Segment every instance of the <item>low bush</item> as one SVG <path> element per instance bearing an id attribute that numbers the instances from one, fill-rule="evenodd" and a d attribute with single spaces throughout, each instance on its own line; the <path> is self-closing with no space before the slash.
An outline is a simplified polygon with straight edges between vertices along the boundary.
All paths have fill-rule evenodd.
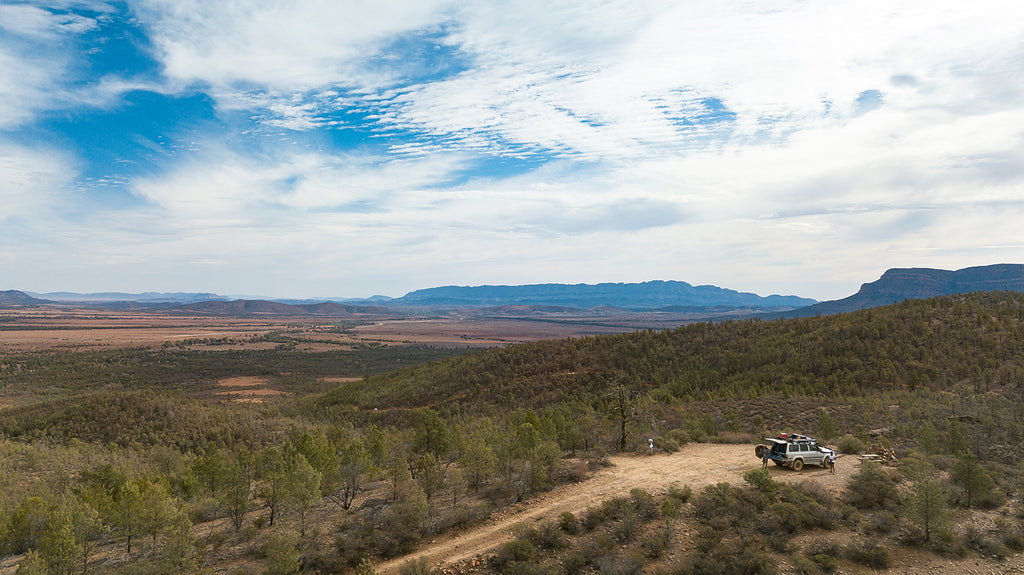
<path id="1" fill-rule="evenodd" d="M 774 562 L 762 551 L 753 544 L 734 543 L 734 544 L 718 544 L 703 550 L 699 548 L 689 555 L 680 565 L 676 575 L 774 575 L 777 571 Z"/>
<path id="2" fill-rule="evenodd" d="M 576 535 L 579 530 L 579 523 L 575 515 L 569 511 L 562 512 L 559 517 L 559 528 L 566 533 L 572 535 Z"/>
<path id="3" fill-rule="evenodd" d="M 995 529 L 1000 535 L 1000 540 L 1007 548 L 1016 552 L 1024 551 L 1024 534 L 1019 523 L 1012 522 L 1002 517 L 995 518 Z"/>
<path id="4" fill-rule="evenodd" d="M 599 507 L 597 508 L 589 508 L 584 512 L 581 524 L 585 531 L 592 531 L 604 522 L 606 518 L 603 508 Z"/>
<path id="5" fill-rule="evenodd" d="M 660 514 L 659 507 L 654 497 L 647 491 L 641 488 L 635 488 L 630 491 L 631 501 L 636 514 L 646 521 L 650 521 L 658 518 Z"/>
<path id="6" fill-rule="evenodd" d="M 601 575 L 641 575 L 643 572 L 644 561 L 641 557 L 635 554 L 631 554 L 624 557 L 605 556 L 597 560 L 597 564 L 598 570 Z"/>
<path id="7" fill-rule="evenodd" d="M 771 476 L 770 472 L 767 469 L 759 468 L 747 471 L 744 475 L 744 481 L 755 488 L 767 494 L 774 494 L 778 491 L 779 485 Z"/>
<path id="8" fill-rule="evenodd" d="M 589 566 L 590 562 L 584 554 L 579 552 L 574 552 L 565 555 L 562 559 L 562 567 L 565 575 L 578 575 L 584 571 Z"/>
<path id="9" fill-rule="evenodd" d="M 850 560 L 874 569 L 884 569 L 891 566 L 891 558 L 888 550 L 874 541 L 868 540 L 846 545 L 845 552 L 846 557 Z"/>
<path id="10" fill-rule="evenodd" d="M 611 534 L 614 539 L 621 544 L 627 543 L 633 540 L 642 526 L 642 522 L 639 515 L 633 511 L 629 511 L 623 515 L 613 527 Z"/>
<path id="11" fill-rule="evenodd" d="M 963 536 L 965 545 L 969 548 L 975 550 L 984 555 L 1000 559 L 1005 558 L 1008 554 L 1008 550 L 1000 540 L 988 533 L 982 531 L 973 526 L 968 526 L 965 531 Z"/>
<path id="12" fill-rule="evenodd" d="M 666 524 L 651 530 L 640 538 L 640 548 L 644 555 L 650 558 L 655 559 L 661 557 L 670 544 L 672 535 L 672 529 L 670 525 Z"/>
<path id="13" fill-rule="evenodd" d="M 837 571 L 839 566 L 839 560 L 837 557 L 823 553 L 817 553 L 808 557 L 818 568 L 822 573 L 833 573 Z"/>
<path id="14" fill-rule="evenodd" d="M 494 566 L 501 569 L 511 562 L 527 562 L 532 561 L 535 555 L 535 549 L 532 543 L 526 539 L 516 539 L 501 546 L 493 559 Z"/>
<path id="15" fill-rule="evenodd" d="M 862 453 L 866 448 L 866 444 L 858 438 L 850 435 L 846 435 L 837 440 L 837 446 L 840 453 L 847 454 L 857 454 Z"/>
<path id="16" fill-rule="evenodd" d="M 819 569 L 815 563 L 809 558 L 799 555 L 790 556 L 790 563 L 795 572 L 799 575 L 815 575 L 818 573 Z"/>
<path id="17" fill-rule="evenodd" d="M 533 530 L 530 539 L 532 543 L 541 549 L 563 549 L 569 547 L 569 542 L 561 530 L 554 524 L 549 522 L 543 524 L 537 529 Z"/>
<path id="18" fill-rule="evenodd" d="M 597 552 L 594 556 L 602 556 L 614 550 L 617 546 L 615 541 L 609 533 L 600 533 L 594 538 L 593 542 Z"/>
<path id="19" fill-rule="evenodd" d="M 686 504 L 692 497 L 693 493 L 691 488 L 687 485 L 680 488 L 677 483 L 672 483 L 669 487 L 666 493 L 666 497 L 673 500 L 679 504 Z"/>
<path id="20" fill-rule="evenodd" d="M 847 488 L 845 499 L 851 504 L 860 509 L 879 509 L 892 507 L 896 504 L 898 496 L 895 481 L 879 464 L 868 462 L 864 462 L 858 472 L 853 477 Z"/>
<path id="21" fill-rule="evenodd" d="M 680 444 L 670 437 L 665 437 L 663 436 L 656 439 L 656 445 L 663 451 L 667 453 L 674 453 L 678 452 L 680 448 Z"/>
<path id="22" fill-rule="evenodd" d="M 610 519 L 619 520 L 627 514 L 635 512 L 635 506 L 631 500 L 623 497 L 609 498 L 603 502 L 601 507 L 605 517 Z"/>
<path id="23" fill-rule="evenodd" d="M 533 561 L 511 561 L 504 566 L 501 570 L 502 575 L 553 575 L 552 571 Z"/>
<path id="24" fill-rule="evenodd" d="M 887 535 L 893 533 L 899 526 L 899 518 L 893 513 L 887 510 L 880 510 L 870 515 L 864 520 L 863 529 L 866 534 L 873 535 Z"/>
<path id="25" fill-rule="evenodd" d="M 404 563 L 399 567 L 399 575 L 435 575 L 436 571 L 431 566 L 429 562 L 424 557 L 417 560 L 411 560 Z"/>

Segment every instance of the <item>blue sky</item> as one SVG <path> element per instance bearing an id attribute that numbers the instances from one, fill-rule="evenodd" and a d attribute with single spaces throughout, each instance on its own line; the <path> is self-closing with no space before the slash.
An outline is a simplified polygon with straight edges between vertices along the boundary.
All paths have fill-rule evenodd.
<path id="1" fill-rule="evenodd" d="M 58 0 L 0 3 L 0 288 L 36 291 L 195 291 L 285 297 L 393 295 L 436 285 L 631 282 L 662 279 L 824 299 L 844 298 L 891 267 L 963 267 L 1024 260 L 1024 22 L 1012 2 L 590 1 L 293 0 L 271 1 L 142 0 L 123 2 Z"/>

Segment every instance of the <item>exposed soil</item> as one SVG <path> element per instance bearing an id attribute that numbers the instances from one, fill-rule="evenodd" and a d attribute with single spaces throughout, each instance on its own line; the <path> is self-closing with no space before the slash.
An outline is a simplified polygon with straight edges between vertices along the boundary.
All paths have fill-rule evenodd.
<path id="1" fill-rule="evenodd" d="M 270 383 L 268 379 L 254 376 L 238 376 L 218 381 L 216 395 L 240 403 L 262 403 L 265 398 L 288 395 L 284 392 L 266 387 Z"/>

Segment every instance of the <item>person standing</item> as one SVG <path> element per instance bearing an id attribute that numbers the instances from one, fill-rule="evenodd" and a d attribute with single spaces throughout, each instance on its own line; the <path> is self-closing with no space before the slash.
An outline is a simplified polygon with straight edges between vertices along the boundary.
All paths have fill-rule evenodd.
<path id="1" fill-rule="evenodd" d="M 828 462 L 830 469 L 830 474 L 835 474 L 835 464 L 836 456 L 834 450 L 828 454 Z"/>
<path id="2" fill-rule="evenodd" d="M 763 469 L 768 469 L 768 464 L 770 457 L 770 447 L 766 446 L 762 453 L 762 457 Z"/>

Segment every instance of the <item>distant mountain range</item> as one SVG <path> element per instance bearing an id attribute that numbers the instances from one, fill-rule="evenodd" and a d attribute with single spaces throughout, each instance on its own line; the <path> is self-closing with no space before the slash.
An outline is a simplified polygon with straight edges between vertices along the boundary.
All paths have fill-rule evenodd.
<path id="1" fill-rule="evenodd" d="M 877 281 L 864 284 L 856 294 L 843 299 L 824 302 L 780 314 L 785 317 L 810 317 L 818 315 L 829 315 L 888 305 L 910 299 L 919 299 L 979 291 L 1013 291 L 1024 292 L 1024 264 L 997 264 L 986 266 L 972 267 L 954 271 L 925 268 L 896 268 L 888 270 Z"/>
<path id="2" fill-rule="evenodd" d="M 366 299 L 332 300 L 280 300 L 232 299 L 212 293 L 119 293 L 77 294 L 66 292 L 31 294 L 15 290 L 0 291 L 0 307 L 27 306 L 61 303 L 75 303 L 114 309 L 129 309 L 221 315 L 302 315 L 335 316 L 400 315 L 426 310 L 475 309 L 481 314 L 492 308 L 506 314 L 528 315 L 546 310 L 594 310 L 606 313 L 619 309 L 634 312 L 673 312 L 704 310 L 706 317 L 803 317 L 834 314 L 887 305 L 905 300 L 976 291 L 1024 291 L 1024 264 L 999 264 L 951 271 L 925 268 L 900 268 L 887 270 L 878 281 L 864 284 L 858 293 L 844 299 L 822 302 L 802 297 L 777 295 L 763 296 L 708 285 L 696 286 L 680 281 L 652 281 L 640 283 L 564 284 L 538 284 L 515 286 L 447 286 L 416 290 L 398 298 L 376 296 Z M 730 315 L 729 310 L 743 313 Z"/>
<path id="3" fill-rule="evenodd" d="M 473 287 L 449 286 L 417 290 L 390 301 L 384 305 L 397 305 L 461 307 L 481 307 L 514 305 L 555 306 L 586 308 L 605 306 L 634 310 L 646 310 L 678 306 L 691 308 L 717 306 L 775 308 L 797 308 L 815 304 L 816 300 L 792 296 L 771 295 L 766 297 L 708 285 L 696 286 L 680 281 L 650 281 L 641 283 L 622 283 L 580 284 L 540 284 L 513 286 L 477 286 Z"/>
<path id="4" fill-rule="evenodd" d="M 213 300 L 227 301 L 232 298 L 211 293 L 195 293 L 173 292 L 169 293 L 157 292 L 132 293 L 112 292 L 87 293 L 61 292 L 39 293 L 27 292 L 25 293 L 39 299 L 55 302 L 92 303 L 130 302 L 145 303 L 188 303 Z"/>

